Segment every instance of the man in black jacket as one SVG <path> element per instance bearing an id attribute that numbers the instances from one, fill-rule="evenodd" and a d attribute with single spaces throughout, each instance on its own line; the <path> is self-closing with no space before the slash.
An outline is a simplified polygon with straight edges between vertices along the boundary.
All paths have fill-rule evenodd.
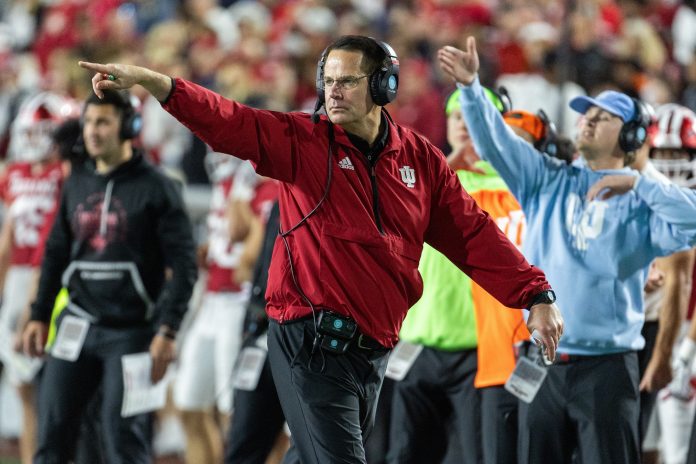
<path id="1" fill-rule="evenodd" d="M 82 119 L 84 146 L 90 160 L 74 169 L 64 188 L 60 205 L 46 248 L 38 292 L 23 339 L 25 352 L 34 356 L 43 355 L 48 325 L 55 297 L 62 285 L 68 288 L 71 301 L 58 319 L 58 336 L 47 360 L 39 396 L 39 438 L 34 463 L 63 463 L 70 459 L 82 410 L 99 386 L 103 389 L 100 416 L 103 431 L 102 444 L 108 463 L 145 463 L 151 461 L 148 414 L 120 417 L 124 391 L 122 355 L 149 351 L 152 358 L 151 381 L 160 381 L 175 354 L 175 338 L 196 278 L 195 255 L 190 223 L 185 213 L 180 192 L 175 183 L 148 163 L 132 148 L 131 140 L 137 133 L 140 122 L 127 96 L 111 91 L 102 99 L 92 97 L 87 100 Z"/>

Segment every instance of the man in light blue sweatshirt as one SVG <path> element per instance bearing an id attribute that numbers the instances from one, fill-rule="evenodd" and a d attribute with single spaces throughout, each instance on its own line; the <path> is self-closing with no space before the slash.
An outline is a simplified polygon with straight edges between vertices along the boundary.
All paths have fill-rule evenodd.
<path id="1" fill-rule="evenodd" d="M 696 192 L 639 176 L 627 167 L 646 136 L 645 132 L 649 117 L 638 102 L 619 92 L 607 91 L 595 98 L 579 97 L 571 101 L 570 107 L 583 114 L 576 143 L 586 163 L 570 165 L 541 154 L 513 133 L 485 97 L 477 75 L 479 64 L 474 38 L 469 37 L 465 51 L 447 45 L 437 53 L 443 71 L 454 79 L 461 90 L 461 109 L 477 151 L 496 169 L 520 203 L 529 223 L 523 251 L 529 261 L 544 270 L 563 305 L 562 313 L 567 326 L 558 348 L 558 355 L 534 401 L 520 408 L 519 458 L 521 463 L 568 463 L 575 452 L 581 463 L 633 464 L 640 461 L 638 442 L 638 369 L 636 353 L 645 343 L 640 333 L 644 318 L 642 293 L 650 263 L 656 257 L 687 249 L 696 243 Z"/>

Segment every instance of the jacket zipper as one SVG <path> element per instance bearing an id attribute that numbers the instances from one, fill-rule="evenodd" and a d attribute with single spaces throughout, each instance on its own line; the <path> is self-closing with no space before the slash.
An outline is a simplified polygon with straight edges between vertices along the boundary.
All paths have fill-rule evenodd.
<path id="1" fill-rule="evenodd" d="M 105 195 L 102 204 L 102 208 L 100 220 L 100 225 L 99 232 L 100 236 L 105 237 L 107 232 L 107 226 L 108 212 L 111 200 L 112 193 L 114 182 L 115 181 L 112 179 L 108 181 L 105 191 Z"/>
<path id="2" fill-rule="evenodd" d="M 367 155 L 367 159 L 370 172 L 370 177 L 372 189 L 373 203 L 373 211 L 377 227 L 380 235 L 384 235 L 384 231 L 382 225 L 379 207 L 379 197 L 377 185 L 376 172 L 375 166 L 378 159 L 374 159 L 373 155 Z"/>

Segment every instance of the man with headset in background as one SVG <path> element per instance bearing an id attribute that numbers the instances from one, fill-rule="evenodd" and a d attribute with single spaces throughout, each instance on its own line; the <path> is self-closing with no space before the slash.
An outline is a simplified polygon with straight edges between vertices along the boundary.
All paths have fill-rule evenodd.
<path id="1" fill-rule="evenodd" d="M 215 150 L 250 160 L 259 174 L 280 180 L 281 233 L 276 243 L 268 280 L 269 358 L 281 403 L 292 434 L 293 445 L 285 462 L 322 463 L 365 463 L 364 440 L 371 427 L 389 350 L 396 344 L 399 328 L 408 309 L 420 296 L 422 285 L 417 266 L 424 241 L 432 245 L 507 306 L 530 308 L 528 323 L 552 358 L 564 327 L 553 294 L 541 270 L 530 266 L 494 223 L 465 192 L 441 152 L 421 136 L 392 122 L 382 107 L 397 97 L 398 59 L 391 46 L 368 37 L 344 35 L 323 52 L 317 70 L 318 101 L 313 115 L 255 110 L 188 82 L 133 65 L 79 63 L 95 73 L 92 86 L 100 98 L 107 89 L 126 89 L 138 83 L 156 97 L 166 109 Z M 324 105 L 328 118 L 317 114 Z"/>
<path id="2" fill-rule="evenodd" d="M 635 174 L 628 166 L 646 138 L 651 115 L 640 103 L 616 91 L 605 91 L 596 98 L 579 97 L 571 101 L 571 107 L 584 115 L 580 123 L 576 144 L 586 163 L 569 165 L 539 154 L 535 149 L 515 136 L 492 105 L 486 100 L 477 77 L 479 62 L 474 38 L 468 37 L 466 51 L 449 46 L 440 49 L 438 56 L 443 71 L 454 79 L 461 91 L 462 112 L 477 149 L 496 169 L 519 201 L 527 217 L 528 231 L 523 250 L 531 262 L 543 267 L 564 299 L 563 314 L 568 323 L 556 361 L 547 367 L 546 379 L 531 404 L 520 403 L 519 463 L 541 462 L 570 463 L 574 452 L 582 463 L 635 463 L 640 461 L 638 433 L 638 365 L 636 352 L 645 342 L 640 334 L 643 323 L 643 289 L 650 264 L 655 257 L 686 249 L 696 243 L 696 194 L 690 190 L 664 184 Z M 532 350 L 526 354 L 532 358 L 536 353 Z"/>
<path id="3" fill-rule="evenodd" d="M 93 95 L 87 100 L 82 117 L 84 146 L 91 160 L 75 167 L 65 184 L 59 209 L 45 249 L 38 291 L 23 338 L 24 351 L 33 356 L 43 356 L 49 320 L 56 296 L 63 282 L 69 293 L 69 303 L 57 320 L 58 333 L 45 366 L 39 397 L 39 433 L 35 463 L 69 462 L 73 452 L 82 411 L 97 390 L 101 389 L 100 415 L 104 456 L 109 463 L 148 463 L 151 459 L 149 413 L 121 417 L 121 410 L 125 387 L 122 360 L 124 355 L 149 351 L 152 359 L 151 381 L 160 381 L 175 353 L 175 338 L 196 278 L 196 267 L 191 226 L 184 210 L 181 194 L 176 184 L 144 160 L 142 154 L 132 148 L 131 139 L 137 135 L 139 120 L 127 96 L 111 90 L 100 99 Z"/>

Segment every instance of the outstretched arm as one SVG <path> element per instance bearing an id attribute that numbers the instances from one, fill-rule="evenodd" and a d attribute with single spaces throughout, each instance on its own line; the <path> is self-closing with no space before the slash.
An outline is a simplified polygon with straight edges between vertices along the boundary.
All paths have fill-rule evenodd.
<path id="1" fill-rule="evenodd" d="M 469 37 L 465 51 L 451 46 L 445 46 L 438 51 L 438 57 L 442 70 L 456 82 L 460 90 L 460 102 L 462 115 L 478 155 L 493 166 L 523 207 L 527 207 L 532 196 L 537 195 L 549 184 L 545 177 L 555 177 L 555 172 L 566 168 L 565 164 L 544 156 L 531 145 L 515 134 L 505 122 L 500 112 L 486 96 L 477 76 L 479 61 L 474 37 Z"/>
<path id="2" fill-rule="evenodd" d="M 103 90 L 121 90 L 128 89 L 136 85 L 141 85 L 160 102 L 165 101 L 172 89 L 172 82 L 170 77 L 147 68 L 137 66 L 121 64 L 101 64 L 82 61 L 79 61 L 78 65 L 95 73 L 92 79 L 92 84 L 95 94 L 100 98 L 104 98 Z"/>
<path id="3" fill-rule="evenodd" d="M 183 79 L 175 79 L 147 68 L 123 64 L 103 64 L 80 61 L 79 65 L 83 68 L 95 72 L 92 81 L 93 90 L 98 97 L 102 98 L 105 90 L 124 90 L 140 84 L 159 101 L 164 109 L 195 134 L 215 151 L 251 161 L 260 174 L 286 182 L 294 181 L 300 162 L 299 156 L 297 121 L 303 119 L 284 113 L 255 109 L 232 100 L 227 99 L 216 93 Z"/>

